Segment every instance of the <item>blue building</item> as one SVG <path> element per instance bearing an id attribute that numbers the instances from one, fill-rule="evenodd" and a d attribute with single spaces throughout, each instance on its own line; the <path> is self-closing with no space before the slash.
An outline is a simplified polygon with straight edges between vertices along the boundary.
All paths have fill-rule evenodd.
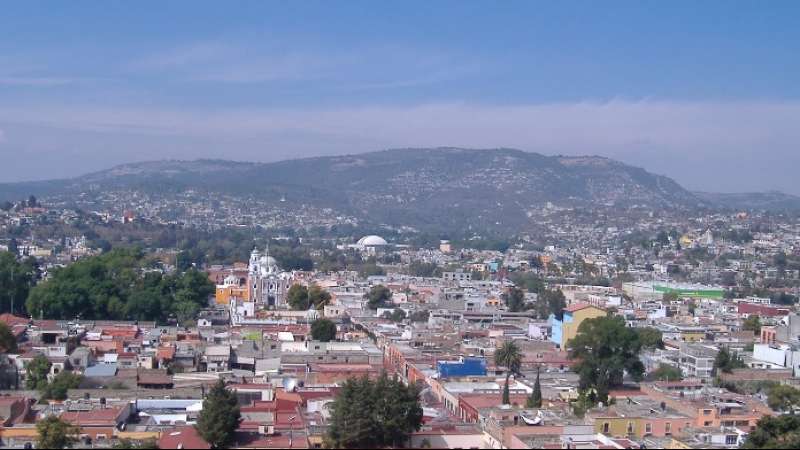
<path id="1" fill-rule="evenodd" d="M 483 376 L 487 375 L 486 362 L 484 358 L 472 357 L 463 357 L 458 361 L 438 361 L 437 364 L 438 373 L 440 378 L 474 376 Z"/>

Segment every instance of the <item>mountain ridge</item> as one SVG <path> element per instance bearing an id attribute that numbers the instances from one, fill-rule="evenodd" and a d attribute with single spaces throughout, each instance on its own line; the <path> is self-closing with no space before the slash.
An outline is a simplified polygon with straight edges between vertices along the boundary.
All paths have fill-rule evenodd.
<path id="1" fill-rule="evenodd" d="M 542 208 L 605 208 L 621 211 L 638 208 L 681 210 L 696 208 L 731 207 L 731 196 L 691 192 L 670 178 L 607 157 L 592 155 L 579 156 L 547 155 L 508 148 L 474 149 L 440 147 L 395 149 L 356 154 L 293 159 L 266 163 L 214 159 L 146 161 L 126 164 L 68 179 L 21 183 L 0 184 L 0 201 L 26 198 L 31 194 L 44 197 L 56 196 L 64 202 L 76 196 L 90 197 L 99 192 L 134 191 L 161 198 L 189 191 L 202 195 L 212 193 L 257 199 L 272 205 L 281 199 L 287 209 L 306 207 L 327 208 L 361 219 L 394 226 L 441 229 L 460 226 L 509 229 L 530 225 L 528 218 Z M 770 205 L 785 206 L 793 203 L 774 201 Z"/>

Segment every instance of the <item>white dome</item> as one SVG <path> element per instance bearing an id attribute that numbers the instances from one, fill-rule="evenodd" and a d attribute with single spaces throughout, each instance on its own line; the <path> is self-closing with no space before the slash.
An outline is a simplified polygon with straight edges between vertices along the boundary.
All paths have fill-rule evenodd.
<path id="1" fill-rule="evenodd" d="M 370 235 L 361 238 L 357 243 L 358 245 L 367 247 L 368 246 L 383 246 L 388 245 L 387 241 L 381 237 L 376 235 Z"/>
<path id="2" fill-rule="evenodd" d="M 266 256 L 262 258 L 262 264 L 269 266 L 277 266 L 277 262 L 276 259 L 270 256 Z"/>

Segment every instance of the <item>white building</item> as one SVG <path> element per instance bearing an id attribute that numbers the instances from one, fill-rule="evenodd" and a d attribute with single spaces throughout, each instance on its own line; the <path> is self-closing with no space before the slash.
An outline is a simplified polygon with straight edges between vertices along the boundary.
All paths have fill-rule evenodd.
<path id="1" fill-rule="evenodd" d="M 249 264 L 250 298 L 255 302 L 267 307 L 276 307 L 280 308 L 286 306 L 286 295 L 292 283 L 292 276 L 290 273 L 281 271 L 278 267 L 275 259 L 269 256 L 269 252 L 267 247 L 266 255 L 261 255 L 257 249 L 254 249 L 251 255 Z"/>

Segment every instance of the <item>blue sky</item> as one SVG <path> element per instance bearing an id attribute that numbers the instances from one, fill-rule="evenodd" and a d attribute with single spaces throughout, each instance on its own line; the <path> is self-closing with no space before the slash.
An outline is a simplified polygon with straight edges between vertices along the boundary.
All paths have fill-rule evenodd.
<path id="1" fill-rule="evenodd" d="M 0 154 L 7 163 L 0 166 L 0 182 L 71 176 L 125 162 L 155 159 L 208 157 L 263 161 L 414 146 L 512 147 L 549 154 L 602 154 L 673 177 L 689 188 L 730 192 L 775 189 L 800 194 L 793 170 L 800 162 L 800 2 L 674 1 L 588 2 L 297 2 L 42 2 L 4 2 L 0 22 Z"/>

